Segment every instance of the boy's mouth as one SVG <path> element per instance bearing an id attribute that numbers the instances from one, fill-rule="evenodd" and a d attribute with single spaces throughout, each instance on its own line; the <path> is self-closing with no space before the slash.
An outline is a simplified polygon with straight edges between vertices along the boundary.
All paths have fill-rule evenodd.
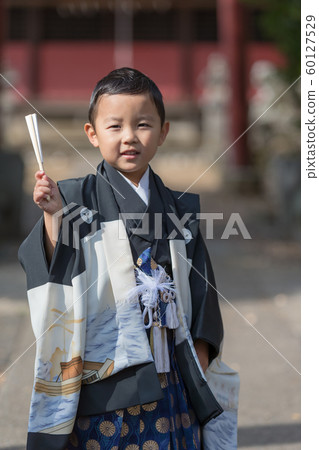
<path id="1" fill-rule="evenodd" d="M 124 156 L 135 156 L 139 154 L 139 152 L 135 150 L 128 150 L 121 152 L 121 155 Z"/>

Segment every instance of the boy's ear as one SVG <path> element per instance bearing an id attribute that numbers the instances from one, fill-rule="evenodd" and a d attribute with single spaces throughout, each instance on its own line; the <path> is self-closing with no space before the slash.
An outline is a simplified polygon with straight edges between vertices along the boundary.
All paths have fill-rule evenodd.
<path id="1" fill-rule="evenodd" d="M 84 130 L 89 140 L 94 147 L 98 147 L 99 145 L 97 136 L 94 128 L 92 124 L 90 123 L 86 123 L 84 126 Z"/>
<path id="2" fill-rule="evenodd" d="M 161 146 L 164 142 L 166 138 L 169 131 L 170 125 L 170 123 L 169 122 L 165 122 L 162 128 L 161 132 L 158 146 Z"/>

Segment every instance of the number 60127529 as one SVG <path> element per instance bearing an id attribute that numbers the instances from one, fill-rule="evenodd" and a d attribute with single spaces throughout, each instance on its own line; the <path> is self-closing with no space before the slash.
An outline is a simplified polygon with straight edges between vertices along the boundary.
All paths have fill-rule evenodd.
<path id="1" fill-rule="evenodd" d="M 307 15 L 306 18 L 306 47 L 305 51 L 306 65 L 306 74 L 311 75 L 315 74 L 315 34 L 316 29 L 315 22 L 315 16 L 311 15 Z"/>

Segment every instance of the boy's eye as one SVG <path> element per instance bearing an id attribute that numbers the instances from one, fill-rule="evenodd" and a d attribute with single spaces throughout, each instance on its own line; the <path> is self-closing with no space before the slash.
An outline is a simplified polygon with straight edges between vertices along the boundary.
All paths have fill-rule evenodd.
<path id="1" fill-rule="evenodd" d="M 111 125 L 107 128 L 112 129 L 119 129 L 120 127 L 120 125 L 119 125 L 113 124 L 115 125 Z"/>
<path id="2" fill-rule="evenodd" d="M 138 125 L 140 127 L 149 127 L 149 124 L 147 123 L 143 122 Z"/>

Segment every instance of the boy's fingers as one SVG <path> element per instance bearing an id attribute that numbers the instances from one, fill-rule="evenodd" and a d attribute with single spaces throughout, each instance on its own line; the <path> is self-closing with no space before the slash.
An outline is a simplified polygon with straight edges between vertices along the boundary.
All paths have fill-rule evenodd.
<path id="1" fill-rule="evenodd" d="M 46 187 L 44 186 L 38 187 L 36 186 L 34 190 L 34 199 L 38 199 L 43 198 L 47 196 L 51 196 L 52 194 L 52 190 L 50 187 Z"/>
<path id="2" fill-rule="evenodd" d="M 50 194 L 39 191 L 36 191 L 34 194 L 34 200 L 38 203 L 45 198 L 45 196 L 49 195 Z"/>
<path id="3" fill-rule="evenodd" d="M 56 185 L 55 181 L 54 181 L 46 175 L 44 175 L 42 179 L 42 181 L 46 181 L 47 182 L 53 187 L 57 186 Z"/>
<path id="4" fill-rule="evenodd" d="M 35 194 L 34 197 L 34 201 L 37 205 L 41 207 L 43 206 L 47 206 L 47 203 L 50 202 L 51 198 L 50 195 L 46 194 Z"/>
<path id="5" fill-rule="evenodd" d="M 44 199 L 42 199 L 42 200 L 36 203 L 42 210 L 46 210 L 48 206 L 48 202 Z"/>
<path id="6" fill-rule="evenodd" d="M 41 181 L 45 181 L 53 185 L 56 183 L 50 178 L 46 175 L 44 171 L 37 171 L 35 174 L 35 178 L 37 181 L 37 182 Z"/>
<path id="7" fill-rule="evenodd" d="M 50 187 L 45 186 L 41 186 L 41 187 L 36 188 L 36 192 L 42 193 L 45 194 L 50 194 L 51 196 L 51 191 L 52 191 Z"/>
<path id="8" fill-rule="evenodd" d="M 43 186 L 47 187 L 51 186 L 51 183 L 49 181 L 41 179 L 42 180 L 38 180 L 36 184 L 37 187 Z"/>
<path id="9" fill-rule="evenodd" d="M 38 180 L 42 179 L 45 174 L 45 172 L 43 171 L 37 171 L 35 174 L 35 179 Z"/>

